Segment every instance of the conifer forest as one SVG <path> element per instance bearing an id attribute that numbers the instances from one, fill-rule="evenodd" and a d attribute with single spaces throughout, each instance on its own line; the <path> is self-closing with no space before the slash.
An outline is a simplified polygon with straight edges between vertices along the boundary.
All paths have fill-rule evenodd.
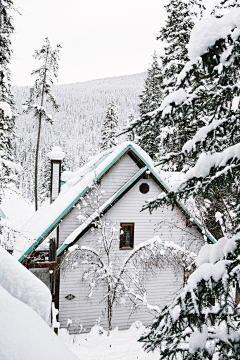
<path id="1" fill-rule="evenodd" d="M 20 12 L 12 0 L 0 0 L 0 271 L 0 360 L 57 359 L 116 359 L 133 360 L 240 360 L 240 0 L 166 0 L 162 6 L 165 18 L 155 37 L 159 46 L 149 58 L 149 66 L 140 73 L 65 84 L 57 84 L 64 43 L 55 43 L 47 36 L 33 54 L 36 66 L 28 71 L 32 76 L 32 86 L 12 86 L 11 62 L 14 52 L 12 40 L 15 31 L 14 14 Z M 121 212 L 129 215 L 129 222 L 112 225 L 109 209 L 129 195 L 139 179 L 146 181 L 137 192 L 145 195 L 139 213 L 149 216 L 157 211 L 169 209 L 184 217 L 184 231 L 197 231 L 202 240 L 193 250 L 184 241 L 179 245 L 177 235 L 176 245 L 170 236 L 165 245 L 157 236 L 133 246 L 134 223 L 130 217 L 137 199 Z M 65 270 L 76 272 L 81 265 L 85 270 L 81 281 L 90 288 L 89 302 L 96 286 L 108 285 L 100 300 L 107 305 L 109 327 L 105 329 L 98 318 L 90 333 L 86 332 L 79 319 L 68 318 L 67 323 L 62 326 L 59 306 L 60 286 Z M 160 269 L 165 275 L 173 262 L 175 281 L 179 281 L 178 288 L 164 306 L 150 305 L 143 283 L 147 270 Z M 138 170 L 109 197 L 101 187 L 102 177 L 97 177 L 103 170 L 99 164 L 110 159 L 106 173 L 111 173 L 113 161 L 112 154 L 117 154 L 119 164 L 127 146 L 138 154 L 130 156 Z M 144 305 L 154 320 L 147 324 L 137 321 L 127 330 L 112 329 L 113 314 L 118 306 L 126 306 L 132 314 Z M 46 252 L 46 246 L 50 249 L 45 261 L 49 283 L 45 285 L 29 272 L 31 261 L 38 264 L 41 251 Z M 71 212 L 75 214 L 77 208 L 79 212 L 77 229 L 73 228 L 74 221 L 69 220 L 71 231 L 61 245 L 66 248 L 61 256 L 58 246 L 60 224 Z M 62 174 L 59 199 L 52 201 L 54 164 L 49 159 L 56 161 Z M 44 206 L 48 209 L 58 200 L 59 206 L 73 207 L 67 212 L 58 214 L 58 209 L 53 210 L 56 220 L 48 224 Z M 80 246 L 80 239 L 91 230 L 101 234 L 95 241 L 94 245 Z M 85 175 L 87 180 L 81 194 L 75 204 L 71 199 L 71 188 L 82 182 Z M 110 254 L 120 250 L 121 256 L 128 252 L 116 270 Z M 157 181 L 159 194 L 149 199 L 147 195 L 151 181 Z M 71 291 L 64 297 L 64 310 L 73 303 L 76 296 Z M 18 258 L 21 246 L 20 238 L 24 249 L 29 241 L 29 249 Z M 178 227 L 173 221 L 169 226 L 169 233 Z M 76 287 L 80 285 L 77 275 L 73 275 Z M 127 176 L 127 165 L 119 176 Z M 33 233 L 39 231 L 42 236 L 34 238 Z M 22 233 L 26 222 L 29 232 Z M 86 177 L 95 170 L 95 178 Z M 124 279 L 130 279 L 137 291 Z M 11 221 L 13 207 L 17 214 Z M 160 223 L 154 223 L 154 234 Z M 155 294 L 160 294 L 163 289 L 157 289 Z M 117 244 L 116 250 L 112 244 L 115 240 Z M 66 194 L 69 190 L 69 205 Z M 16 203 L 11 202 L 16 195 Z M 181 270 L 181 280 L 177 280 Z"/>

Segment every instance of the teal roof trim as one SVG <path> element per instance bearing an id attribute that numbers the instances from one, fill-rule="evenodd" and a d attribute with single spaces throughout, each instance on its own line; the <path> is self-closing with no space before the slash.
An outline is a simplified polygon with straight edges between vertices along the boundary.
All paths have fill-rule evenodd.
<path id="1" fill-rule="evenodd" d="M 20 262 L 24 260 L 27 255 L 40 243 L 42 239 L 50 233 L 52 229 L 56 226 L 63 216 L 65 216 L 67 213 L 75 204 L 89 189 L 89 187 L 86 187 L 77 197 L 61 214 L 44 232 L 35 242 L 35 243 L 31 245 L 29 249 L 24 253 L 18 261 Z M 99 180 L 104 173 L 109 170 L 112 165 L 125 153 L 127 152 L 127 150 L 131 148 L 135 152 L 137 151 L 130 145 L 128 145 L 122 152 L 118 154 L 114 160 L 97 176 L 96 180 Z M 112 151 L 105 154 L 93 165 L 93 166 L 84 173 L 83 177 L 91 170 L 92 170 L 98 166 Z M 78 181 L 82 180 L 82 178 Z"/>
<path id="2" fill-rule="evenodd" d="M 1 212 L 1 217 L 4 219 L 8 219 L 6 215 L 4 213 L 2 209 Z"/>
<path id="3" fill-rule="evenodd" d="M 71 204 L 60 214 L 57 218 L 44 232 L 36 241 L 21 257 L 18 261 L 20 262 L 24 260 L 25 258 L 40 242 L 54 227 L 54 226 L 58 224 L 58 223 L 61 219 L 75 204 L 80 198 L 80 197 L 84 195 L 89 188 L 90 187 L 86 187 Z"/>
<path id="4" fill-rule="evenodd" d="M 133 184 L 148 168 L 147 166 L 146 166 L 142 168 L 125 184 L 112 196 L 111 201 L 106 204 L 101 210 L 100 214 L 102 214 L 117 198 Z M 57 251 L 57 256 L 59 256 L 68 246 L 72 244 L 72 243 L 68 244 L 65 244 L 60 247 Z M 98 217 L 96 216 L 90 223 L 86 224 L 86 225 L 77 236 L 79 236 L 94 220 Z"/>
<path id="5" fill-rule="evenodd" d="M 193 220 L 195 224 L 199 227 L 201 231 L 206 233 L 206 235 L 209 239 L 211 242 L 216 243 L 216 241 L 214 237 L 206 230 L 204 230 L 202 226 L 199 222 L 183 204 L 178 200 L 177 201 L 177 202 L 182 208 Z M 157 179 L 166 189 L 169 193 L 170 191 L 170 190 L 166 184 L 162 181 L 157 173 L 150 167 L 149 169 L 152 173 Z"/>
<path id="6" fill-rule="evenodd" d="M 146 166 L 144 169 L 149 169 L 151 172 L 169 193 L 170 190 L 166 184 L 161 180 L 159 176 L 151 167 L 148 163 L 138 152 L 133 146 L 129 144 L 126 148 L 113 159 L 112 162 L 107 165 L 97 177 L 96 180 L 99 180 L 126 152 L 130 149 L 139 157 Z M 22 256 L 18 261 L 20 262 L 24 260 L 24 259 L 41 241 L 44 237 L 48 235 L 58 223 L 68 212 L 84 194 L 88 191 L 90 187 L 86 187 L 77 197 L 62 213 L 44 232 L 36 241 Z M 109 153 L 105 154 L 93 165 L 83 175 L 83 177 L 88 173 L 99 165 L 105 158 L 111 154 L 111 152 L 107 152 Z M 199 228 L 203 231 L 202 227 L 195 217 L 185 208 L 185 206 L 178 202 L 180 206 L 184 209 L 193 220 Z M 206 231 L 207 237 L 214 243 L 216 242 L 214 238 L 210 235 L 210 233 Z M 125 184 L 126 186 L 129 182 Z"/>
<path id="7" fill-rule="evenodd" d="M 203 233 L 205 233 L 208 238 L 214 243 L 216 243 L 216 241 L 214 237 L 206 230 L 205 230 L 199 222 L 187 209 L 179 200 L 178 202 L 179 204 L 184 210 L 193 220 L 198 227 L 200 228 Z"/>

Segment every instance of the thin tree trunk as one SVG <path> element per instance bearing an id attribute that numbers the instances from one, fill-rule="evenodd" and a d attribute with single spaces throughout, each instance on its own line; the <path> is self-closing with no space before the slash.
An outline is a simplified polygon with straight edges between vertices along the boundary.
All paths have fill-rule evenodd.
<path id="1" fill-rule="evenodd" d="M 39 116 L 38 133 L 37 142 L 35 158 L 35 211 L 39 210 L 38 209 L 38 165 L 39 147 L 40 141 L 41 123 L 41 113 Z"/>
<path id="2" fill-rule="evenodd" d="M 110 304 L 108 304 L 108 332 L 107 336 L 109 336 L 111 331 L 112 331 L 112 309 Z"/>
<path id="3" fill-rule="evenodd" d="M 39 210 L 38 209 L 38 166 L 39 148 L 40 142 L 41 124 L 41 115 L 40 113 L 39 118 L 38 133 L 36 150 L 35 159 L 35 211 Z M 44 96 L 45 85 L 46 81 L 47 65 L 48 55 L 49 51 L 47 51 L 47 54 L 45 64 L 45 70 L 43 83 L 42 87 L 41 102 L 41 107 L 43 106 Z"/>
<path id="4" fill-rule="evenodd" d="M 110 333 L 111 329 L 112 331 L 112 305 L 110 297 L 110 295 L 108 295 L 108 305 L 107 303 L 108 309 L 107 308 L 108 316 L 108 334 L 107 334 L 109 337 Z M 108 285 L 108 294 L 110 294 L 110 288 Z"/>

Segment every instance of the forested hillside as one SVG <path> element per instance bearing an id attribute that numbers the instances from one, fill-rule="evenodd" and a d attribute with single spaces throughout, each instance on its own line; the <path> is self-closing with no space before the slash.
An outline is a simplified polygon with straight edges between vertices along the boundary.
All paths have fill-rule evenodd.
<path id="1" fill-rule="evenodd" d="M 59 112 L 53 114 L 54 125 L 43 122 L 42 127 L 40 149 L 39 180 L 39 184 L 44 184 L 39 189 L 44 199 L 46 190 L 45 186 L 49 170 L 47 166 L 48 161 L 46 154 L 50 149 L 53 144 L 62 146 L 66 154 L 65 165 L 66 169 L 73 170 L 83 163 L 90 155 L 94 154 L 99 150 L 100 132 L 101 126 L 106 114 L 107 108 L 111 97 L 114 99 L 116 106 L 119 122 L 119 128 L 121 129 L 131 110 L 137 117 L 138 111 L 139 96 L 143 90 L 146 73 L 133 75 L 109 78 L 85 82 L 63 85 L 57 85 L 53 87 L 53 93 L 56 98 L 56 101 L 60 106 Z M 16 120 L 16 127 L 15 152 L 14 157 L 18 163 L 22 164 L 23 169 L 20 187 L 23 191 L 23 195 L 33 200 L 34 170 L 34 161 L 37 133 L 37 123 L 32 115 L 22 114 L 22 105 L 27 99 L 29 95 L 29 87 L 12 87 L 15 97 L 17 110 L 20 115 Z M 47 112 L 52 113 L 50 107 Z"/>

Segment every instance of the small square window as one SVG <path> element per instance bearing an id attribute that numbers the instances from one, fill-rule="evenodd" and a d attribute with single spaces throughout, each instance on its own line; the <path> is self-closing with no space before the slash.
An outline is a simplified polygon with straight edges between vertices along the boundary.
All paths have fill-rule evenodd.
<path id="1" fill-rule="evenodd" d="M 134 223 L 120 223 L 121 232 L 120 233 L 120 249 L 127 250 L 129 250 L 133 249 L 134 245 Z"/>

